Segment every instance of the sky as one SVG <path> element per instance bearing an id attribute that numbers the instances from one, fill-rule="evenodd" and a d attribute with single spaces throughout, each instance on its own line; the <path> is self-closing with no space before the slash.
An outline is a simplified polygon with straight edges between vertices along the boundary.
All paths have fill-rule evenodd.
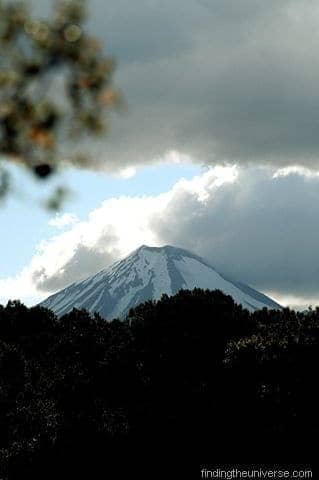
<path id="1" fill-rule="evenodd" d="M 17 297 L 30 305 L 73 282 L 96 272 L 142 244 L 160 245 L 171 244 L 189 249 L 209 260 L 219 271 L 269 294 L 280 303 L 298 308 L 319 304 L 319 228 L 317 219 L 319 212 L 319 94 L 319 5 L 312 0 L 196 0 L 189 2 L 178 0 L 108 0 L 89 0 L 89 28 L 102 42 L 107 53 L 115 57 L 118 64 L 114 82 L 124 93 L 127 110 L 111 117 L 111 132 L 98 142 L 85 144 L 94 159 L 92 171 L 66 169 L 48 184 L 42 186 L 22 171 L 13 169 L 15 192 L 0 208 L 1 234 L 0 303 Z M 48 213 L 41 205 L 46 193 L 62 182 L 73 192 L 58 215 Z M 46 15 L 51 2 L 47 0 L 32 0 L 39 15 Z"/>

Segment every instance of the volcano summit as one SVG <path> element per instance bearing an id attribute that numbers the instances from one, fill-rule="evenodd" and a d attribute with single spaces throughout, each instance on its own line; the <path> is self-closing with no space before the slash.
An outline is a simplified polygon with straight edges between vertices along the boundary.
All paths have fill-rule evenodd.
<path id="1" fill-rule="evenodd" d="M 158 300 L 164 294 L 173 295 L 183 288 L 191 290 L 196 287 L 213 290 L 218 289 L 227 294 L 232 296 L 235 302 L 252 311 L 266 307 L 272 309 L 282 308 L 278 304 L 268 297 L 246 285 L 229 279 L 216 271 L 208 262 L 194 254 L 183 249 L 170 246 L 158 247 L 141 246 L 124 259 L 116 262 L 111 266 L 84 280 L 76 282 L 45 300 L 41 305 L 50 309 L 60 316 L 70 311 L 74 308 L 84 308 L 91 312 L 97 312 L 106 319 L 111 319 L 125 316 L 130 309 L 147 300 Z"/>

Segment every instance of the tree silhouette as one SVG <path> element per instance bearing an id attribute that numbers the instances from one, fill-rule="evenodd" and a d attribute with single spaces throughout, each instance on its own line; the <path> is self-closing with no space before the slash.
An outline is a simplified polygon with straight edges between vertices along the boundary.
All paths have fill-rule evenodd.
<path id="1" fill-rule="evenodd" d="M 317 457 L 315 437 L 319 434 L 317 377 L 319 330 L 319 309 L 304 314 L 288 310 L 276 311 L 262 310 L 251 314 L 221 292 L 197 290 L 183 291 L 172 297 L 165 295 L 157 302 L 146 302 L 130 312 L 125 321 L 115 320 L 108 322 L 83 310 L 75 310 L 59 319 L 51 311 L 38 307 L 29 309 L 18 302 L 11 302 L 0 311 L 0 478 L 8 479 L 33 478 L 92 478 L 101 468 L 107 478 L 119 478 L 138 473 L 140 478 L 150 478 L 150 469 L 155 468 L 166 478 L 182 475 L 192 478 L 204 463 L 312 463 Z"/>

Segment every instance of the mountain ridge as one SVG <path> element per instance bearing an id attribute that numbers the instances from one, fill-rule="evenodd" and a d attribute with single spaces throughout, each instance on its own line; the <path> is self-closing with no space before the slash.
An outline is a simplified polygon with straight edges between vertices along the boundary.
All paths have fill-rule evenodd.
<path id="1" fill-rule="evenodd" d="M 84 308 L 91 312 L 96 312 L 108 319 L 125 316 L 130 309 L 147 300 L 158 300 L 164 293 L 172 295 L 183 289 L 203 288 L 213 290 L 218 289 L 232 296 L 235 301 L 251 311 L 265 307 L 273 309 L 282 308 L 278 304 L 268 297 L 243 283 L 232 280 L 217 271 L 209 262 L 197 255 L 184 249 L 168 245 L 157 247 L 142 245 L 126 257 L 103 269 L 86 279 L 73 283 L 64 289 L 48 297 L 41 305 L 51 309 L 59 316 L 75 308 Z"/>

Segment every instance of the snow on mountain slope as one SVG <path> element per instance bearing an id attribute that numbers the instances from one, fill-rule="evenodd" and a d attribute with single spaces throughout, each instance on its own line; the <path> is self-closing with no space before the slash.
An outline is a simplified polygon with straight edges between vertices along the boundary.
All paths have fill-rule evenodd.
<path id="1" fill-rule="evenodd" d="M 45 300 L 41 305 L 51 309 L 59 316 L 70 311 L 74 308 L 84 308 L 91 312 L 98 312 L 105 318 L 110 319 L 124 316 L 130 309 L 147 300 L 151 299 L 158 300 L 164 293 L 172 295 L 183 289 L 192 289 L 196 287 L 211 290 L 218 289 L 231 296 L 235 301 L 251 311 L 265 307 L 273 309 L 282 308 L 268 297 L 245 285 L 228 279 L 217 272 L 209 263 L 197 256 L 183 249 L 167 246 L 158 248 L 154 247 L 142 246 L 127 257 L 87 279 L 73 284 Z"/>

